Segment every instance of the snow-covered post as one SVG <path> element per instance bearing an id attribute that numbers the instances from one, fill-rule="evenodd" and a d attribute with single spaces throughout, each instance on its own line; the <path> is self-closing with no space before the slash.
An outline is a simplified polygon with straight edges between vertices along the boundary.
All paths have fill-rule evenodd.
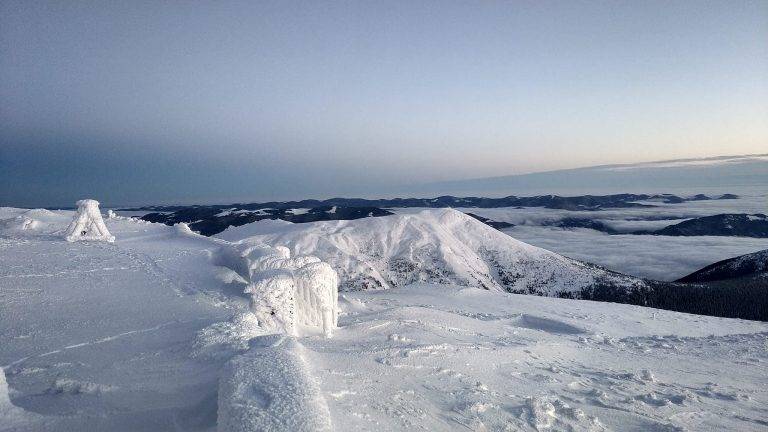
<path id="1" fill-rule="evenodd" d="M 7 383 L 3 368 L 0 366 L 0 413 L 9 410 L 12 405 L 10 400 Z"/>

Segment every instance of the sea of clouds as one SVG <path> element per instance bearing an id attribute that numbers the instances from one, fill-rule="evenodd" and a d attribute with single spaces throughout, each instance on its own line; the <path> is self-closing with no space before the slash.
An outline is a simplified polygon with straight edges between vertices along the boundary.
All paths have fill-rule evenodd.
<path id="1" fill-rule="evenodd" d="M 679 204 L 647 203 L 655 207 L 613 209 L 598 211 L 573 211 L 538 208 L 504 208 L 492 209 L 464 208 L 458 209 L 495 220 L 513 223 L 515 227 L 503 230 L 507 234 L 524 242 L 556 252 L 572 258 L 597 264 L 606 268 L 631 275 L 666 281 L 675 280 L 712 263 L 732 257 L 761 250 L 768 249 L 768 239 L 740 237 L 699 236 L 693 237 L 680 237 L 624 234 L 612 235 L 590 229 L 565 229 L 546 225 L 564 218 L 583 218 L 599 221 L 621 233 L 628 233 L 640 230 L 656 230 L 691 218 L 726 213 L 744 213 L 751 214 L 768 212 L 768 195 L 759 189 L 748 188 L 731 191 L 740 195 L 740 199 L 731 200 L 692 201 Z M 675 191 L 683 197 L 702 192 L 697 190 L 687 194 Z M 398 212 L 412 212 L 420 209 L 394 209 Z"/>

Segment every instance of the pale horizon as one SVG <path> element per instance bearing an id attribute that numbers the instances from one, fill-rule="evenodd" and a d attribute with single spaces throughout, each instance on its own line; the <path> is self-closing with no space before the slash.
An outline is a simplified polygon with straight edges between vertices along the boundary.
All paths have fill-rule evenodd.
<path id="1" fill-rule="evenodd" d="M 23 204 L 21 197 L 32 197 L 39 203 L 68 202 L 83 196 L 104 196 L 110 202 L 228 201 L 241 197 L 263 200 L 380 193 L 413 185 L 603 165 L 765 152 L 768 138 L 768 3 L 751 1 L 694 3 L 674 2 L 613 3 L 531 2 L 403 2 L 379 3 L 247 2 L 205 3 L 193 8 L 154 2 L 106 3 L 4 1 L 0 6 L 0 185 L 0 205 Z"/>

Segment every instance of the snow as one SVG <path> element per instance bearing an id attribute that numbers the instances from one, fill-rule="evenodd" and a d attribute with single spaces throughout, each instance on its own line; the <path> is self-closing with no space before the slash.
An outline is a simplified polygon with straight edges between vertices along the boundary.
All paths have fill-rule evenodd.
<path id="1" fill-rule="evenodd" d="M 417 213 L 343 221 L 328 221 L 300 224 L 286 224 L 263 229 L 258 225 L 229 228 L 216 237 L 234 240 L 245 235 L 249 242 L 287 247 L 295 254 L 316 256 L 331 265 L 339 274 L 342 291 L 366 288 L 391 288 L 417 282 L 445 283 L 481 287 L 486 289 L 552 295 L 575 292 L 597 280 L 611 280 L 631 284 L 643 284 L 638 280 L 621 277 L 521 242 L 456 210 L 443 209 L 439 210 L 425 210 Z"/>
<path id="2" fill-rule="evenodd" d="M 251 295 L 250 309 L 264 329 L 294 335 L 300 334 L 299 326 L 305 326 L 321 328 L 326 336 L 330 337 L 337 322 L 338 308 L 338 276 L 333 268 L 316 257 L 307 255 L 291 257 L 290 250 L 282 246 L 272 247 L 248 239 L 228 246 L 238 252 L 243 262 L 231 264 L 231 270 L 236 271 L 245 267 L 246 285 L 244 292 Z"/>
<path id="3" fill-rule="evenodd" d="M 220 370 L 227 358 L 192 358 L 199 331 L 215 323 L 227 321 L 233 313 L 247 310 L 247 301 L 218 279 L 210 257 L 217 247 L 208 240 L 179 236 L 173 228 L 130 220 L 106 220 L 109 230 L 121 239 L 117 243 L 85 242 L 67 243 L 60 235 L 74 216 L 73 211 L 36 215 L 43 223 L 38 230 L 0 232 L 0 364 L 5 371 L 13 404 L 44 419 L 39 427 L 25 423 L 17 427 L 2 422 L 0 430 L 27 430 L 78 431 L 100 430 L 123 431 L 202 430 L 214 428 L 216 419 L 216 391 Z M 0 220 L 27 213 L 21 210 L 0 209 Z"/>
<path id="4" fill-rule="evenodd" d="M 110 243 L 115 241 L 115 237 L 110 234 L 102 218 L 99 208 L 99 202 L 91 199 L 77 200 L 78 209 L 72 222 L 67 229 L 65 233 L 65 239 L 70 242 L 77 241 L 105 241 Z"/>
<path id="5" fill-rule="evenodd" d="M 764 431 L 768 401 L 768 323 L 690 315 L 633 306 L 511 294 L 478 288 L 488 281 L 479 270 L 490 263 L 478 252 L 483 247 L 535 277 L 555 274 L 554 283 L 585 278 L 581 268 L 550 253 L 480 227 L 449 211 L 348 222 L 274 226 L 241 242 L 201 237 L 182 225 L 172 227 L 119 218 L 103 221 L 119 242 L 65 242 L 61 236 L 75 212 L 0 208 L 0 405 L 1 431 L 81 431 L 422 430 L 729 430 Z M 392 289 L 344 292 L 338 303 L 338 324 L 332 339 L 306 330 L 296 338 L 272 333 L 250 308 L 251 294 L 243 293 L 245 287 L 286 271 L 295 285 L 307 271 L 313 290 L 332 291 L 333 274 L 310 254 L 327 263 L 343 280 L 355 263 L 367 262 Z M 397 279 L 388 262 L 427 263 L 425 252 L 432 252 L 444 274 L 433 278 L 418 270 L 430 283 Z M 40 222 L 30 229 L 18 229 L 18 216 Z M 378 250 L 380 259 L 361 253 Z M 547 265 L 530 264 L 534 257 Z"/>
<path id="6" fill-rule="evenodd" d="M 219 389 L 218 432 L 286 431 L 297 432 L 332 431 L 329 411 L 324 398 L 314 379 L 309 373 L 309 366 L 303 357 L 301 345 L 294 340 L 283 336 L 254 338 L 251 349 L 245 354 L 237 357 L 227 364 L 223 372 Z"/>
<path id="7" fill-rule="evenodd" d="M 683 314 L 625 305 L 505 294 L 455 286 L 417 285 L 391 290 L 344 293 L 339 331 L 332 340 L 306 339 L 305 357 L 320 381 L 336 430 L 619 430 L 623 431 L 708 430 L 764 430 L 766 418 L 764 408 L 768 402 L 768 354 L 765 349 L 768 324 Z"/>

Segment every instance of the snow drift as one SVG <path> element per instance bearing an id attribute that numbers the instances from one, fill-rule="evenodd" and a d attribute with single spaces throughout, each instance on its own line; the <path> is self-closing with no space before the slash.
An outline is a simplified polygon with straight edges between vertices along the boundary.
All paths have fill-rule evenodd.
<path id="1" fill-rule="evenodd" d="M 281 336 L 264 336 L 254 340 L 251 348 L 248 353 L 236 357 L 225 366 L 220 382 L 218 397 L 218 410 L 217 431 L 222 432 L 285 431 L 331 431 L 330 412 L 317 384 L 308 371 L 308 367 L 301 353 L 302 347 L 295 340 Z"/>
<path id="2" fill-rule="evenodd" d="M 516 240 L 456 210 L 442 209 L 422 211 L 416 214 L 398 215 L 347 221 L 332 221 L 302 224 L 293 224 L 275 227 L 241 241 L 287 247 L 295 254 L 316 256 L 329 264 L 339 273 L 341 290 L 347 291 L 375 288 L 390 288 L 421 282 L 480 287 L 491 290 L 554 296 L 577 296 L 582 289 L 597 285 L 631 287 L 645 285 L 642 280 L 607 271 Z M 233 240 L 261 231 L 249 225 L 227 229 L 216 237 Z"/>

